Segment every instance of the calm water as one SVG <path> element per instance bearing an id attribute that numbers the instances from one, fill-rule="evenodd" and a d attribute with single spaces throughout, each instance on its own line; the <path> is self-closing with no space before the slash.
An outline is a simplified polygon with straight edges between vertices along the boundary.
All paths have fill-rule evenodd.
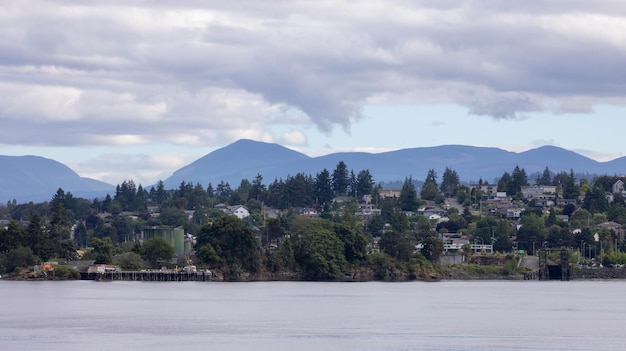
<path id="1" fill-rule="evenodd" d="M 624 301 L 626 281 L 530 282 L 457 281 L 434 283 L 314 283 L 292 282 L 226 283 L 194 282 L 20 282 L 0 281 L 0 350 L 262 350 L 617 350 L 626 346 L 626 305 Z"/>

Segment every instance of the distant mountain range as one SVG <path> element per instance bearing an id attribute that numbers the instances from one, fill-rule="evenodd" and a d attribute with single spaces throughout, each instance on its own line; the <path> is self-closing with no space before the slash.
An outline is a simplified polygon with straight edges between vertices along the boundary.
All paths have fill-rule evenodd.
<path id="1" fill-rule="evenodd" d="M 4 204 L 14 199 L 19 203 L 49 201 L 60 187 L 66 192 L 71 192 L 75 197 L 94 198 L 115 190 L 115 186 L 97 180 L 81 177 L 75 172 L 60 162 L 37 156 L 0 156 L 0 199 Z"/>
<path id="2" fill-rule="evenodd" d="M 539 172 L 543 172 L 546 166 L 553 172 L 574 170 L 578 174 L 622 174 L 626 168 L 626 157 L 607 162 L 599 162 L 568 150 L 552 146 L 545 146 L 520 153 L 511 152 L 496 148 L 453 145 L 404 149 L 381 153 L 343 152 L 317 157 L 311 157 L 279 145 L 248 140 L 240 140 L 234 143 L 210 153 L 173 173 L 171 177 L 164 180 L 166 188 L 177 188 L 182 181 L 199 183 L 205 186 L 210 182 L 215 186 L 221 181 L 228 182 L 232 188 L 237 187 L 242 179 L 253 180 L 257 174 L 262 174 L 265 183 L 269 183 L 276 179 L 284 179 L 289 175 L 294 175 L 300 172 L 314 176 L 325 168 L 332 172 L 340 161 L 346 162 L 347 167 L 357 173 L 361 170 L 368 169 L 376 182 L 385 182 L 402 181 L 406 176 L 411 176 L 416 180 L 423 180 L 430 169 L 434 169 L 440 177 L 447 166 L 458 173 L 462 182 L 478 181 L 480 178 L 491 183 L 500 178 L 505 171 L 511 172 L 518 165 L 524 169 L 528 175 Z"/>
<path id="3" fill-rule="evenodd" d="M 368 169 L 377 183 L 400 181 L 410 175 L 416 180 L 424 180 L 429 169 L 434 169 L 440 177 L 447 166 L 456 171 L 462 182 L 484 180 L 492 183 L 506 171 L 511 172 L 517 164 L 524 169 L 528 175 L 543 171 L 546 166 L 553 172 L 574 170 L 578 174 L 623 174 L 626 169 L 626 156 L 607 162 L 599 162 L 568 150 L 552 146 L 545 146 L 519 153 L 511 152 L 496 148 L 453 145 L 413 148 L 374 154 L 358 152 L 336 153 L 318 157 L 311 157 L 276 144 L 245 140 L 240 140 L 225 147 L 212 152 L 176 171 L 164 181 L 166 188 L 177 188 L 183 182 L 199 183 L 205 187 L 211 182 L 214 187 L 222 181 L 228 182 L 232 188 L 238 187 L 242 179 L 252 180 L 260 173 L 267 185 L 277 179 L 285 179 L 300 172 L 314 176 L 325 168 L 332 172 L 340 161 L 345 162 L 348 168 L 357 173 L 361 170 Z M 0 200 L 4 203 L 13 199 L 21 202 L 50 200 L 59 187 L 77 196 L 91 198 L 114 192 L 115 186 L 95 180 L 81 177 L 66 166 L 53 160 L 35 156 L 0 156 Z"/>

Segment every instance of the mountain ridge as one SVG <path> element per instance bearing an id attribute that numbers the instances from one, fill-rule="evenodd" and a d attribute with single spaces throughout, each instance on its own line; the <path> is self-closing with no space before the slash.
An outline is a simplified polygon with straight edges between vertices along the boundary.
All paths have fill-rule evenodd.
<path id="1" fill-rule="evenodd" d="M 265 183 L 270 183 L 275 179 L 285 179 L 298 173 L 314 176 L 325 168 L 332 173 L 339 161 L 345 162 L 349 170 L 357 171 L 368 169 L 376 182 L 393 182 L 411 176 L 417 180 L 424 179 L 429 169 L 433 169 L 441 176 L 446 167 L 456 171 L 463 182 L 477 181 L 481 179 L 493 183 L 505 172 L 510 172 L 517 166 L 523 167 L 528 174 L 540 173 L 547 167 L 553 172 L 569 172 L 572 168 L 576 173 L 601 174 L 621 174 L 620 170 L 626 168 L 626 157 L 607 162 L 600 162 L 566 149 L 548 145 L 518 153 L 494 147 L 487 147 L 456 145 L 448 145 L 408 148 L 377 153 L 357 152 L 341 152 L 312 157 L 276 144 L 247 140 L 243 139 L 210 153 L 193 162 L 195 172 L 201 173 L 202 177 L 188 173 L 187 178 L 181 177 L 182 173 L 177 171 L 163 181 L 167 188 L 174 188 L 179 186 L 181 182 L 198 182 L 205 186 L 210 182 L 214 185 L 222 181 L 227 182 L 234 188 L 244 179 L 252 180 L 258 174 L 262 175 Z M 214 153 L 229 153 L 231 146 L 236 147 L 236 152 L 232 152 L 229 163 L 220 165 Z M 248 152 L 254 153 L 254 165 L 246 164 L 247 157 L 239 160 L 234 155 Z M 273 147 L 272 152 L 266 151 L 265 147 Z"/>
<path id="2" fill-rule="evenodd" d="M 278 144 L 242 139 L 213 151 L 178 169 L 163 181 L 167 189 L 176 189 L 183 181 L 206 186 L 210 183 L 215 186 L 222 181 L 227 182 L 235 189 L 243 179 L 252 180 L 259 174 L 263 176 L 263 183 L 268 184 L 277 179 L 285 179 L 298 173 L 314 176 L 325 168 L 332 173 L 341 160 L 356 173 L 366 169 L 370 171 L 376 183 L 401 181 L 410 176 L 415 180 L 422 180 L 431 168 L 441 177 L 446 167 L 457 172 L 461 181 L 467 183 L 481 179 L 493 184 L 505 172 L 510 172 L 517 166 L 524 168 L 532 184 L 531 174 L 542 173 L 546 166 L 554 173 L 574 171 L 578 174 L 616 175 L 625 173 L 626 157 L 600 162 L 566 149 L 548 145 L 518 153 L 498 148 L 460 145 L 448 145 L 408 148 L 377 153 L 359 152 L 341 152 L 313 157 Z M 20 156 L 0 156 L 0 169 L 4 170 L 0 177 L 0 201 L 6 202 L 15 199 L 20 202 L 49 201 L 59 187 L 76 196 L 90 198 L 101 197 L 115 192 L 115 186 L 96 180 L 82 177 L 65 165 L 54 160 L 32 155 Z M 143 187 L 149 189 L 153 184 Z"/>

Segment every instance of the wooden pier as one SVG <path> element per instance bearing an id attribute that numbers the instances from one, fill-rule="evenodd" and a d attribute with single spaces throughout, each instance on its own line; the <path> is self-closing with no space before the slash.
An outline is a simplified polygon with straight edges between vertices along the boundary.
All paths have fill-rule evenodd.
<path id="1" fill-rule="evenodd" d="M 107 272 L 81 273 L 81 280 L 94 280 L 98 281 L 103 280 L 115 281 L 113 280 L 130 281 L 207 281 L 211 281 L 213 277 L 212 273 L 204 271 L 198 272 L 172 271 L 153 271 L 113 271 Z"/>

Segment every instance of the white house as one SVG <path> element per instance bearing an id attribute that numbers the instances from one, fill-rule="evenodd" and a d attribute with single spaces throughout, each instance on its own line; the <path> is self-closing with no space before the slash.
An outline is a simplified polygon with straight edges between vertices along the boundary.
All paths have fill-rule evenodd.
<path id="1" fill-rule="evenodd" d="M 243 219 L 249 216 L 250 216 L 250 214 L 248 210 L 245 206 L 241 205 L 237 205 L 233 206 L 228 206 L 227 209 L 226 213 L 229 214 L 234 215 L 240 219 Z"/>

